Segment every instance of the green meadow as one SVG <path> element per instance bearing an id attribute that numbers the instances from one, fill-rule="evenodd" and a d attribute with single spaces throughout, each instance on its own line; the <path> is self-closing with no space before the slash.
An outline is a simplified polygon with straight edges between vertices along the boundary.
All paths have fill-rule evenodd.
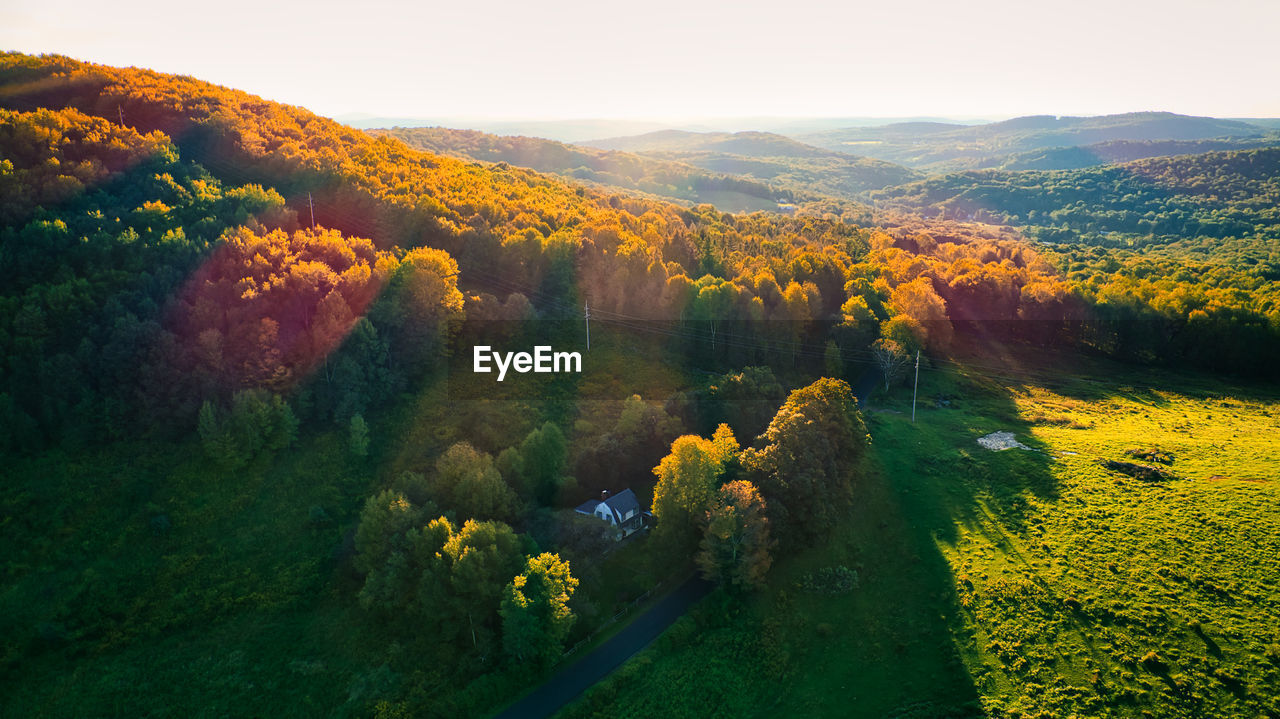
<path id="1" fill-rule="evenodd" d="M 1112 364 L 1075 359 L 1065 363 L 1017 357 L 942 363 L 922 371 L 917 421 L 912 424 L 910 386 L 874 395 L 866 409 L 874 452 L 861 473 L 848 522 L 830 540 L 799 554 L 777 557 L 768 590 L 744 605 L 714 596 L 656 644 L 562 714 L 583 718 L 611 706 L 623 715 L 748 716 L 798 715 L 923 717 L 1274 716 L 1280 709 L 1280 523 L 1276 438 L 1280 428 L 1280 398 L 1273 388 L 1238 386 L 1200 376 L 1162 375 L 1160 390 L 1145 386 L 1143 373 Z M 857 572 L 856 587 L 841 593 L 814 591 L 808 578 L 835 565 Z M 1106 460 L 1147 463 L 1152 455 L 1173 478 L 1146 481 L 1104 467 Z M 975 440 L 993 431 L 1010 431 L 1028 448 L 989 452 Z"/>

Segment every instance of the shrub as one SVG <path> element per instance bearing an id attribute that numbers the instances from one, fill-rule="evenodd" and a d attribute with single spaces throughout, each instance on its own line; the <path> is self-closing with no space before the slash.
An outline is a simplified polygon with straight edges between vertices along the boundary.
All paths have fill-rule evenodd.
<path id="1" fill-rule="evenodd" d="M 1155 651 L 1149 651 L 1141 660 L 1141 664 L 1147 669 L 1153 673 L 1160 674 L 1167 673 L 1169 666 Z"/>
<path id="2" fill-rule="evenodd" d="M 1122 473 L 1144 481 L 1163 481 L 1179 479 L 1176 475 L 1163 468 L 1155 466 L 1115 460 L 1106 460 L 1101 463 L 1108 469 Z"/>
<path id="3" fill-rule="evenodd" d="M 823 568 L 803 576 L 799 583 L 799 588 L 804 591 L 822 594 L 841 594 L 849 592 L 858 587 L 859 583 L 858 572 L 842 565 Z"/>
<path id="4" fill-rule="evenodd" d="M 1265 650 L 1265 655 L 1267 659 L 1276 664 L 1280 664 L 1280 644 L 1274 644 L 1274 643 L 1267 646 Z"/>

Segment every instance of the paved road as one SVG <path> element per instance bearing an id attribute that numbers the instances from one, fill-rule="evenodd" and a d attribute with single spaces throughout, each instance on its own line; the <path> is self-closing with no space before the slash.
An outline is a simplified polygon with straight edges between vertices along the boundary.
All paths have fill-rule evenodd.
<path id="1" fill-rule="evenodd" d="M 698 601 L 707 595 L 714 585 L 695 575 L 632 621 L 624 628 L 605 642 L 559 671 L 545 683 L 498 714 L 496 719 L 541 719 L 549 717 L 588 688 L 602 679 L 628 659 L 648 645 Z"/>

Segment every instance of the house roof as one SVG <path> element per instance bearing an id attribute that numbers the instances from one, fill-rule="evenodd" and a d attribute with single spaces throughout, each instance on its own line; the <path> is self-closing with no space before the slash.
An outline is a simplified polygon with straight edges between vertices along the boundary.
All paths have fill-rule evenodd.
<path id="1" fill-rule="evenodd" d="M 628 511 L 639 511 L 639 503 L 637 497 L 629 488 L 604 500 L 590 500 L 578 506 L 576 511 L 586 514 L 595 514 L 597 507 L 603 503 L 612 513 L 616 523 L 621 524 Z"/>

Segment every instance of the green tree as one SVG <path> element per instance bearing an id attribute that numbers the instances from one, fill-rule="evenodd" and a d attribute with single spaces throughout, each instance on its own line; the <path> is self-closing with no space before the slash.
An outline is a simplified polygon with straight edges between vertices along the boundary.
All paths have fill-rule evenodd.
<path id="1" fill-rule="evenodd" d="M 509 526 L 500 522 L 468 520 L 460 530 L 448 537 L 442 548 L 443 556 L 447 558 L 448 570 L 447 584 L 449 588 L 448 618 L 441 622 L 442 629 L 461 632 L 473 649 L 486 653 L 497 628 L 497 615 L 505 586 L 521 568 L 523 558 L 521 541 Z M 445 577 L 435 577 L 437 588 Z M 424 575 L 424 583 L 429 579 Z"/>
<path id="2" fill-rule="evenodd" d="M 711 442 L 722 468 L 730 462 L 737 458 L 740 446 L 732 430 L 728 424 L 723 423 L 718 425 L 712 436 Z"/>
<path id="3" fill-rule="evenodd" d="M 718 332 L 722 324 L 731 318 L 731 312 L 740 292 L 740 288 L 731 282 L 708 274 L 697 280 L 697 293 L 693 298 L 690 309 L 691 318 L 705 328 L 705 334 L 709 340 L 708 346 L 711 354 L 716 353 Z"/>
<path id="4" fill-rule="evenodd" d="M 374 307 L 373 320 L 380 332 L 387 330 L 392 339 L 389 349 L 395 363 L 410 375 L 419 374 L 446 353 L 449 339 L 463 316 L 463 296 L 457 288 L 458 264 L 444 250 L 421 247 L 411 250 L 391 271 L 383 297 Z"/>
<path id="5" fill-rule="evenodd" d="M 290 446 L 296 439 L 298 422 L 288 404 L 279 396 L 261 389 L 247 389 L 233 394 L 231 410 L 227 422 L 227 428 L 239 452 L 249 459 L 264 449 L 277 450 Z"/>
<path id="6" fill-rule="evenodd" d="M 401 493 L 387 490 L 366 502 L 356 536 L 356 568 L 365 574 L 365 582 L 358 596 L 362 606 L 410 626 L 430 626 L 432 635 L 486 656 L 493 646 L 498 628 L 498 611 L 505 586 L 524 564 L 524 544 L 511 528 L 502 522 L 469 520 L 459 528 L 443 515 L 422 525 L 423 518 L 434 512 L 434 507 L 415 508 Z"/>
<path id="7" fill-rule="evenodd" d="M 504 480 L 521 498 L 528 500 L 532 498 L 524 473 L 524 459 L 517 447 L 508 447 L 498 454 L 495 460 L 495 465 Z"/>
<path id="8" fill-rule="evenodd" d="M 845 514 L 844 510 L 851 498 L 851 478 L 869 437 L 849 385 L 842 380 L 823 378 L 808 386 L 793 391 L 775 416 L 762 438 L 765 442 L 762 447 L 743 450 L 741 460 L 747 478 L 760 488 L 767 500 L 776 526 L 813 540 L 832 527 Z"/>
<path id="9" fill-rule="evenodd" d="M 763 431 L 778 408 L 786 398 L 786 391 L 769 367 L 748 366 L 737 372 L 732 372 L 715 378 L 708 388 L 703 421 L 713 426 L 722 423 L 728 423 L 736 435 L 748 440 L 757 436 Z"/>
<path id="10" fill-rule="evenodd" d="M 844 372 L 844 361 L 839 347 L 834 340 L 828 340 L 825 347 L 824 354 L 824 368 L 828 377 L 839 378 L 843 376 Z"/>
<path id="11" fill-rule="evenodd" d="M 516 661 L 544 665 L 556 660 L 562 652 L 563 641 L 576 619 L 568 604 L 579 582 L 570 573 L 570 566 L 556 554 L 544 553 L 536 557 L 529 557 L 524 572 L 516 576 L 506 587 L 500 610 L 502 620 L 503 644 L 507 654 Z"/>
<path id="12" fill-rule="evenodd" d="M 637 487 L 652 480 L 651 469 L 655 460 L 665 454 L 674 438 L 680 435 L 683 429 L 679 420 L 662 407 L 645 401 L 638 395 L 633 395 L 623 401 L 618 419 L 610 431 L 595 436 L 575 446 L 575 474 L 582 478 L 608 478 L 608 484 L 597 484 L 592 488 L 614 490 L 619 486 Z"/>
<path id="13" fill-rule="evenodd" d="M 834 334 L 840 340 L 840 346 L 852 348 L 864 348 L 874 340 L 879 332 L 880 322 L 868 304 L 866 297 L 860 294 L 851 296 L 841 307 L 841 321 L 834 330 Z"/>
<path id="14" fill-rule="evenodd" d="M 713 581 L 724 581 L 738 589 L 757 587 L 763 584 L 765 576 L 772 562 L 771 551 L 774 543 L 771 538 L 765 503 L 756 487 L 749 482 L 737 480 L 720 487 L 707 515 L 707 525 L 696 560 L 704 576 Z"/>
<path id="15" fill-rule="evenodd" d="M 658 523 L 655 532 L 661 545 L 671 552 L 680 553 L 692 549 L 709 505 L 726 465 L 737 453 L 738 445 L 727 425 L 721 424 L 713 441 L 692 434 L 679 437 L 672 443 L 670 453 L 652 470 L 658 478 L 654 491 L 653 514 Z"/>
<path id="16" fill-rule="evenodd" d="M 359 599 L 362 606 L 369 609 L 392 611 L 411 602 L 414 577 L 409 564 L 408 550 L 409 544 L 408 532 L 420 521 L 422 514 L 401 493 L 387 490 L 367 500 L 361 514 L 355 537 L 356 555 L 354 561 L 356 569 L 365 575 L 365 583 L 360 592 Z"/>
<path id="17" fill-rule="evenodd" d="M 366 456 L 368 452 L 369 438 L 369 428 L 363 417 L 358 413 L 352 416 L 349 425 L 349 448 L 352 455 L 358 458 L 362 458 Z"/>
<path id="18" fill-rule="evenodd" d="M 229 432 L 220 417 L 216 406 L 207 399 L 202 405 L 198 415 L 197 431 L 201 439 L 206 456 L 215 463 L 232 468 L 240 467 L 247 460 L 241 456 Z"/>
<path id="19" fill-rule="evenodd" d="M 454 510 L 462 517 L 485 519 L 507 519 L 514 515 L 517 499 L 514 493 L 503 480 L 490 455 L 478 451 L 468 443 L 462 442 L 452 446 L 437 460 L 434 478 L 431 487 L 434 497 L 440 506 Z"/>
<path id="20" fill-rule="evenodd" d="M 520 451 L 523 467 L 523 474 L 530 491 L 539 504 L 546 506 L 554 506 L 564 479 L 567 447 L 564 435 L 557 425 L 547 421 L 542 427 L 529 433 L 521 444 Z"/>
<path id="21" fill-rule="evenodd" d="M 880 329 L 882 338 L 895 342 L 907 354 L 912 354 L 924 346 L 927 334 L 923 325 L 913 318 L 906 315 L 898 315 L 881 324 Z"/>

